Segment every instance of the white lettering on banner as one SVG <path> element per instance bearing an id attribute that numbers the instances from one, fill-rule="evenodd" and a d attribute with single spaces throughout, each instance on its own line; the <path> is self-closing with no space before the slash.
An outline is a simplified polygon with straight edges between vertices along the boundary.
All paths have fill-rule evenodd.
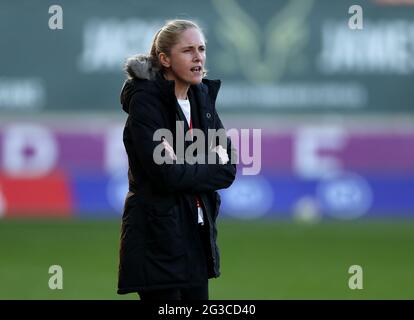
<path id="1" fill-rule="evenodd" d="M 54 30 L 59 29 L 59 30 L 63 29 L 63 10 L 61 6 L 59 5 L 51 5 L 48 10 L 49 14 L 54 14 L 49 18 L 48 25 L 51 30 Z"/>
<path id="2" fill-rule="evenodd" d="M 127 57 L 137 52 L 149 52 L 153 36 L 164 23 L 161 21 L 146 21 L 138 19 L 131 19 L 124 21 L 116 19 L 98 19 L 94 18 L 89 20 L 84 27 L 83 34 L 83 50 L 79 62 L 80 70 L 87 73 L 94 72 L 118 72 L 122 66 L 122 62 Z"/>
<path id="3" fill-rule="evenodd" d="M 45 85 L 41 79 L 33 78 L 22 78 L 14 79 L 2 77 L 0 79 L 0 108 L 4 109 L 23 110 L 35 110 L 39 109 L 44 105 L 46 93 Z"/>
<path id="4" fill-rule="evenodd" d="M 342 73 L 370 73 L 387 74 L 410 74 L 414 72 L 414 22 L 405 20 L 383 21 L 374 22 L 365 20 L 363 32 L 355 32 L 351 30 L 341 21 L 334 21 L 330 20 L 324 22 L 322 27 L 321 50 L 318 60 L 318 66 L 321 71 L 327 74 Z"/>
<path id="5" fill-rule="evenodd" d="M 4 170 L 7 174 L 17 176 L 41 176 L 46 174 L 54 168 L 57 162 L 58 154 L 58 148 L 57 143 L 49 130 L 42 126 L 31 124 L 20 124 L 7 127 L 4 131 L 3 142 L 3 162 Z"/>
<path id="6" fill-rule="evenodd" d="M 222 194 L 222 203 L 225 204 L 227 214 L 234 217 L 242 219 L 255 219 L 264 216 L 271 210 L 275 197 L 277 197 L 274 193 L 272 187 L 267 178 L 262 175 L 258 175 L 254 176 L 244 176 L 238 177 L 230 188 L 223 190 Z"/>
<path id="7" fill-rule="evenodd" d="M 349 220 L 359 218 L 368 212 L 372 206 L 373 198 L 373 193 L 372 188 L 365 178 L 355 173 L 344 171 L 321 178 L 316 187 L 316 194 L 318 201 L 322 206 L 325 213 L 335 218 Z"/>
<path id="8" fill-rule="evenodd" d="M 368 99 L 368 91 L 364 86 L 356 82 L 332 82 L 321 83 L 307 83 L 307 82 L 288 84 L 246 84 L 234 82 L 227 83 L 220 92 L 217 103 L 224 108 L 251 109 L 252 107 L 266 109 L 277 109 L 282 108 L 295 109 L 300 108 L 309 109 L 313 108 L 332 109 L 340 108 L 355 109 L 363 108 L 366 104 Z"/>
<path id="9" fill-rule="evenodd" d="M 105 136 L 104 164 L 106 171 L 110 174 L 117 174 L 120 170 L 126 172 L 128 169 L 128 161 L 127 156 L 123 142 L 123 133 L 124 125 L 118 125 L 110 128 L 106 131 Z"/>
<path id="10" fill-rule="evenodd" d="M 306 127 L 299 129 L 295 136 L 294 147 L 294 169 L 297 174 L 305 178 L 321 178 L 336 173 L 341 170 L 341 164 L 338 158 L 332 155 L 322 155 L 321 152 L 326 151 L 338 151 L 342 149 L 346 142 L 346 134 L 343 128 L 334 126 L 326 126 L 324 127 Z"/>

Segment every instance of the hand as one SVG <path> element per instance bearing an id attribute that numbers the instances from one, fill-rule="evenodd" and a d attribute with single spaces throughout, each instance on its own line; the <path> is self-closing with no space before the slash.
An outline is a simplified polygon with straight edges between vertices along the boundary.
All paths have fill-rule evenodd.
<path id="1" fill-rule="evenodd" d="M 177 160 L 177 158 L 175 154 L 174 150 L 165 138 L 162 138 L 162 143 L 165 149 L 167 154 L 169 155 L 172 160 Z"/>
<path id="2" fill-rule="evenodd" d="M 220 145 L 218 145 L 212 149 L 212 151 L 217 153 L 219 157 L 220 161 L 222 164 L 226 164 L 229 160 L 229 158 L 226 150 Z"/>

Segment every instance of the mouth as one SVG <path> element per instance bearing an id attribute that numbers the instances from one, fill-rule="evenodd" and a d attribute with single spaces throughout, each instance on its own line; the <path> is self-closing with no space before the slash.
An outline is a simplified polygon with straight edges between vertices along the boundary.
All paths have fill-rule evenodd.
<path id="1" fill-rule="evenodd" d="M 200 73 L 202 72 L 202 68 L 201 66 L 198 66 L 191 68 L 191 72 L 196 73 Z"/>

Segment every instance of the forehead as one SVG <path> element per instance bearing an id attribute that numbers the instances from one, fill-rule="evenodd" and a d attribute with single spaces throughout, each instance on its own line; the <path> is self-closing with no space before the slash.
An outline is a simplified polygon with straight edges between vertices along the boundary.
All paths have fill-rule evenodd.
<path id="1" fill-rule="evenodd" d="M 206 45 L 205 44 L 205 42 L 203 34 L 196 28 L 191 28 L 182 32 L 179 37 L 177 45 L 181 47 Z"/>

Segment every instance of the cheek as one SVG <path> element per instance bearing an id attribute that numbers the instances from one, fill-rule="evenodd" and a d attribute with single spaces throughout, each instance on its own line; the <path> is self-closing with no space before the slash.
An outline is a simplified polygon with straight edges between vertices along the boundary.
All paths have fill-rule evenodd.
<path id="1" fill-rule="evenodd" d="M 179 57 L 171 61 L 172 68 L 176 70 L 178 70 L 183 69 L 186 63 L 185 59 L 181 58 L 183 57 Z"/>
<path id="2" fill-rule="evenodd" d="M 178 64 L 180 65 L 176 65 L 176 67 L 174 69 L 177 74 L 181 76 L 184 76 L 189 74 L 189 70 L 186 70 L 189 68 L 184 64 Z"/>
<path id="3" fill-rule="evenodd" d="M 190 69 L 191 65 L 189 62 L 185 61 L 180 61 L 176 63 L 173 68 L 175 72 L 181 75 L 189 74 L 190 73 Z"/>

